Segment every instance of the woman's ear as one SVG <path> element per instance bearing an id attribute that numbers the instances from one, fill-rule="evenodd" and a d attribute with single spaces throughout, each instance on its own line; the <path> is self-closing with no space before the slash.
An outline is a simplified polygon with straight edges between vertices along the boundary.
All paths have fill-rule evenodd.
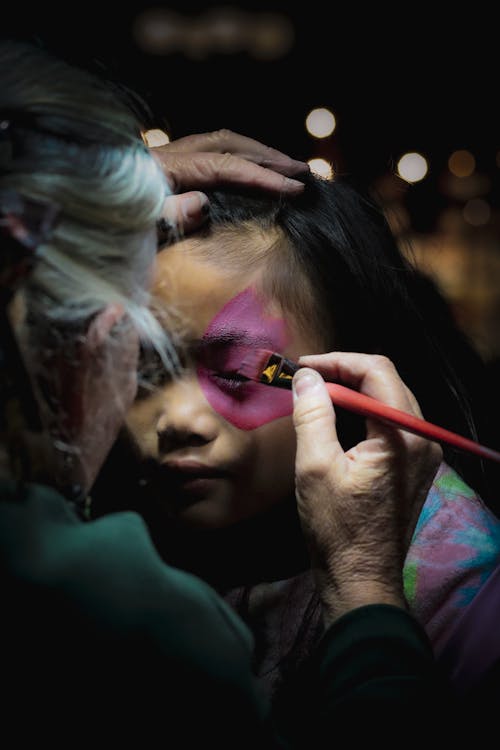
<path id="1" fill-rule="evenodd" d="M 123 305 L 116 303 L 110 303 L 96 315 L 92 319 L 87 330 L 85 338 L 86 348 L 90 351 L 94 351 L 100 348 L 105 342 L 114 326 L 122 320 L 125 314 Z"/>
<path id="2" fill-rule="evenodd" d="M 58 384 L 60 404 L 64 404 L 72 426 L 78 429 L 84 420 L 84 414 L 88 400 L 93 395 L 88 391 L 89 373 L 95 373 L 95 367 L 100 373 L 102 357 L 112 329 L 126 315 L 123 306 L 117 303 L 110 303 L 92 318 L 83 336 L 76 340 L 70 361 L 63 355 L 59 361 L 59 380 Z"/>
<path id="3" fill-rule="evenodd" d="M 126 340 L 111 338 L 112 329 L 123 319 L 126 313 L 122 304 L 110 303 L 93 317 L 83 335 L 77 342 L 68 360 L 59 362 L 56 391 L 59 407 L 58 413 L 64 415 L 64 419 L 59 421 L 58 428 L 62 440 L 78 450 L 70 467 L 61 466 L 61 484 L 68 484 L 69 479 L 85 487 L 91 486 L 101 462 L 103 453 L 108 451 L 124 418 L 124 413 L 132 401 L 136 386 L 135 362 L 123 360 L 124 355 L 130 348 Z M 126 401 L 126 407 L 121 408 L 121 401 Z M 129 393 L 133 385 L 133 394 Z"/>

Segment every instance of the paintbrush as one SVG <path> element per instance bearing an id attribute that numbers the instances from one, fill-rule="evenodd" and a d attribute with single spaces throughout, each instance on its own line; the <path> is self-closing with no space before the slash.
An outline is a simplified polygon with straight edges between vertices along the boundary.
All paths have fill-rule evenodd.
<path id="1" fill-rule="evenodd" d="M 377 420 L 434 441 L 446 443 L 456 448 L 500 463 L 500 453 L 465 437 L 392 407 L 359 392 L 337 383 L 326 382 L 326 387 L 334 404 L 354 413 Z M 301 366 L 277 353 L 264 349 L 251 349 L 246 353 L 237 373 L 259 383 L 291 390 L 293 375 Z"/>

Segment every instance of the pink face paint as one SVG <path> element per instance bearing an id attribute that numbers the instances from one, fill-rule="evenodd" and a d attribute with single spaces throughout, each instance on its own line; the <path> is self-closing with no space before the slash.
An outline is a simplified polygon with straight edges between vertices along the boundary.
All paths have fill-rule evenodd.
<path id="1" fill-rule="evenodd" d="M 202 338 L 202 352 L 197 369 L 200 384 L 208 401 L 214 409 L 228 421 L 240 429 L 250 430 L 283 416 L 290 415 L 293 410 L 292 393 L 251 381 L 239 380 L 235 374 L 249 347 L 268 349 L 279 352 L 284 349 L 288 338 L 285 321 L 280 318 L 273 318 L 265 315 L 263 306 L 253 289 L 248 288 L 229 301 L 211 321 Z"/>

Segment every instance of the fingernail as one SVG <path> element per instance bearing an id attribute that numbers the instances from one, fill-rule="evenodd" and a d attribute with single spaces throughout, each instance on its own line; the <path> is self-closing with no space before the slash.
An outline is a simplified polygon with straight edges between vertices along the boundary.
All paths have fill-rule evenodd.
<path id="1" fill-rule="evenodd" d="M 311 370 L 299 370 L 293 378 L 292 385 L 294 396 L 301 396 L 312 392 L 318 386 L 321 381 L 321 376 L 317 373 Z"/>
<path id="2" fill-rule="evenodd" d="M 300 181 L 289 178 L 286 178 L 286 185 L 288 188 L 290 192 L 297 193 L 302 192 L 304 189 L 304 183 L 300 182 Z"/>
<path id="3" fill-rule="evenodd" d="M 182 212 L 185 219 L 195 218 L 199 216 L 200 213 L 204 215 L 209 212 L 208 197 L 203 192 L 195 192 L 194 194 L 184 199 L 181 205 Z"/>
<path id="4" fill-rule="evenodd" d="M 293 160 L 294 167 L 300 172 L 304 172 L 306 173 L 310 172 L 310 167 L 309 163 L 300 161 L 298 160 Z"/>

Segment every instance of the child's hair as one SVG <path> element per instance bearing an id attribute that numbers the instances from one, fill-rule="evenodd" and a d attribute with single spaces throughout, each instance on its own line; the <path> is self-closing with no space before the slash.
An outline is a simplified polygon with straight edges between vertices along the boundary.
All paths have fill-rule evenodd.
<path id="1" fill-rule="evenodd" d="M 264 291 L 279 301 L 285 313 L 293 314 L 298 321 L 313 327 L 321 333 L 325 351 L 336 349 L 384 354 L 394 362 L 400 375 L 415 395 L 426 419 L 473 438 L 485 438 L 485 415 L 479 402 L 485 385 L 482 361 L 455 322 L 448 305 L 434 283 L 414 266 L 400 250 L 381 209 L 371 198 L 360 193 L 345 180 L 329 181 L 308 175 L 304 192 L 299 197 L 274 199 L 224 190 L 210 193 L 210 221 L 200 237 L 200 250 L 222 260 L 226 269 L 252 267 L 260 259 L 265 262 Z M 444 447 L 445 459 L 487 498 L 488 490 L 479 461 Z M 339 415 L 339 433 L 346 448 L 360 439 L 364 421 L 345 413 Z M 209 252 L 203 239 L 217 231 L 217 243 L 211 243 Z M 232 247 L 230 255 L 225 238 Z"/>
<path id="2" fill-rule="evenodd" d="M 33 44 L 4 39 L 0 44 L 0 191 L 13 191 L 24 198 L 54 203 L 59 211 L 55 229 L 48 241 L 39 248 L 39 259 L 24 289 L 30 322 L 34 325 L 43 320 L 54 326 L 78 325 L 111 302 L 121 304 L 144 341 L 161 349 L 168 346 L 165 335 L 149 307 L 149 297 L 145 287 L 146 276 L 153 261 L 150 241 L 168 188 L 164 176 L 141 139 L 141 121 L 119 90 L 85 70 L 70 65 Z"/>

